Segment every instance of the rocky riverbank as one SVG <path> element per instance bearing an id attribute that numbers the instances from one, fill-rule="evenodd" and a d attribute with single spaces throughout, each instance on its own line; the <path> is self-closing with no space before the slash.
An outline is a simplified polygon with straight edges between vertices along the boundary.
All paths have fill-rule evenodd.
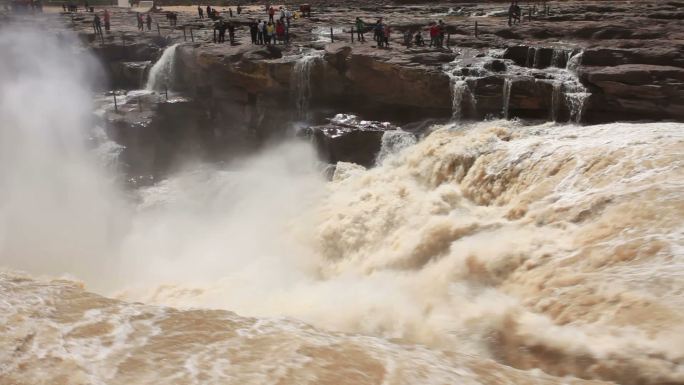
<path id="1" fill-rule="evenodd" d="M 315 9 L 313 18 L 294 21 L 291 31 L 292 44 L 267 47 L 251 45 L 247 25 L 251 20 L 264 17 L 263 10 L 255 6 L 231 19 L 238 27 L 236 45 L 212 43 L 212 21 L 197 19 L 194 7 L 171 7 L 167 10 L 180 12 L 177 27 L 170 27 L 162 14 L 155 15 L 153 31 L 141 33 L 135 31 L 134 14 L 127 10 L 114 10 L 112 32 L 101 41 L 94 37 L 88 16 L 74 25 L 111 70 L 111 86 L 118 88 L 137 88 L 149 64 L 158 58 L 163 48 L 172 43 L 180 43 L 176 87 L 193 96 L 207 90 L 217 99 L 278 106 L 291 99 L 295 65 L 303 56 L 316 55 L 321 59 L 309 66 L 313 106 L 373 110 L 379 115 L 406 114 L 413 117 L 446 116 L 461 108 L 460 117 L 477 119 L 495 115 L 514 117 L 567 120 L 572 118 L 585 123 L 638 119 L 657 120 L 683 120 L 684 115 L 684 15 L 678 2 L 645 2 L 638 4 L 619 2 L 552 3 L 548 14 L 538 8 L 531 20 L 508 28 L 503 5 L 407 5 L 352 7 L 337 6 Z M 370 23 L 380 16 L 395 29 L 390 49 L 378 49 L 369 38 L 366 43 L 351 42 L 350 24 L 358 15 Z M 403 46 L 403 31 L 425 29 L 429 21 L 444 19 L 450 33 L 448 49 Z M 461 100 L 462 106 L 454 106 L 454 83 L 460 79 L 466 82 L 471 96 Z M 581 109 L 573 118 L 565 109 L 573 106 L 567 94 L 584 92 Z M 562 100 L 554 100 L 554 93 L 560 91 Z M 330 27 L 335 42 L 331 44 Z"/>
<path id="2" fill-rule="evenodd" d="M 364 6 L 315 4 L 312 18 L 293 20 L 289 45 L 260 46 L 251 44 L 248 26 L 252 20 L 265 18 L 263 6 L 245 6 L 242 14 L 229 17 L 229 7 L 218 7 L 223 17 L 237 25 L 236 44 L 213 44 L 213 21 L 197 18 L 196 7 L 168 6 L 163 10 L 178 13 L 178 23 L 171 27 L 163 12 L 153 14 L 152 30 L 140 32 L 136 29 L 135 12 L 145 10 L 112 8 L 112 29 L 99 39 L 93 32 L 90 13 L 50 13 L 47 17 L 76 31 L 105 66 L 107 77 L 103 90 L 132 90 L 143 88 L 151 67 L 168 47 L 177 44 L 167 75 L 166 90 L 178 93 L 196 105 L 202 118 L 194 119 L 206 132 L 235 133 L 258 142 L 282 133 L 291 121 L 321 124 L 339 112 L 358 114 L 370 120 L 389 121 L 398 125 L 425 119 L 483 119 L 494 118 L 568 121 L 588 124 L 632 120 L 684 120 L 684 3 L 652 1 L 637 3 L 600 1 L 596 2 L 549 2 L 549 9 L 523 7 L 523 22 L 509 27 L 503 4 L 386 4 L 378 1 Z M 371 25 L 379 16 L 393 28 L 390 48 L 378 49 L 369 31 L 366 42 L 358 42 L 351 34 L 352 22 L 358 16 Z M 404 46 L 403 32 L 421 30 L 427 40 L 427 23 L 443 19 L 448 27 L 447 48 Z M 121 119 L 117 118 L 114 127 L 121 127 Z"/>

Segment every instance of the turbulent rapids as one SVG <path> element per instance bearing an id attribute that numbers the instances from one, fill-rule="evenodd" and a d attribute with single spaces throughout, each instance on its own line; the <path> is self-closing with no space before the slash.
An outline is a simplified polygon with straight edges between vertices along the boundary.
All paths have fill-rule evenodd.
<path id="1" fill-rule="evenodd" d="M 52 384 L 581 384 L 614 382 L 625 385 L 684 384 L 684 123 L 616 123 L 592 126 L 542 124 L 530 126 L 507 121 L 435 125 L 416 143 L 413 136 L 389 131 L 376 167 L 368 169 L 349 163 L 338 163 L 330 182 L 309 143 L 291 140 L 225 166 L 191 163 L 151 186 L 126 190 L 107 160 L 116 159 L 118 148 L 92 128 L 90 94 L 70 71 L 86 76 L 89 67 L 43 42 L 29 41 L 41 58 L 21 49 L 15 38 L 0 38 L 0 74 L 0 181 L 0 384 L 25 385 Z M 24 113 L 15 100 L 28 96 L 42 113 Z"/>

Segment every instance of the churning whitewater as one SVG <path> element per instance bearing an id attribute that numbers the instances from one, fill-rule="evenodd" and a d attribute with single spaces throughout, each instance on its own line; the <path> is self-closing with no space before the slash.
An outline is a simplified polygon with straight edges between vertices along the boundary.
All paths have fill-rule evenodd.
<path id="1" fill-rule="evenodd" d="M 11 54 L 0 57 L 0 181 L 0 384 L 454 384 L 584 384 L 611 381 L 626 385 L 683 383 L 684 377 L 684 123 L 619 123 L 591 126 L 545 124 L 533 126 L 504 121 L 436 126 L 417 143 L 407 139 L 393 150 L 384 148 L 374 169 L 341 162 L 328 182 L 309 142 L 289 141 L 228 165 L 187 164 L 175 174 L 148 187 L 128 191 L 119 185 L 116 170 L 106 164 L 118 149 L 96 133 L 89 90 L 72 73 L 86 74 L 89 67 L 35 36 L 19 37 L 2 31 L 0 50 Z M 30 97 L 37 111 L 28 115 L 18 107 L 17 98 Z M 38 84 L 47 92 L 33 92 Z"/>

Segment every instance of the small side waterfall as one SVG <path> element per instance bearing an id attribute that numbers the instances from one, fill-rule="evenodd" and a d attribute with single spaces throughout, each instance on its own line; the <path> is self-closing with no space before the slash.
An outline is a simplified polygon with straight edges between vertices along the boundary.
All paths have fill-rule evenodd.
<path id="1" fill-rule="evenodd" d="M 535 59 L 537 58 L 536 54 L 537 50 L 536 49 L 532 47 L 528 47 L 528 49 L 526 59 L 525 67 L 532 68 L 535 66 Z"/>
<path id="2" fill-rule="evenodd" d="M 145 88 L 151 91 L 163 91 L 165 88 L 170 90 L 174 75 L 175 59 L 175 55 L 178 44 L 174 44 L 174 45 L 167 47 L 160 58 L 152 67 L 149 72 L 149 73 Z"/>
<path id="3" fill-rule="evenodd" d="M 582 62 L 583 52 L 580 52 L 574 55 L 573 55 L 568 58 L 567 63 L 565 67 L 568 71 L 575 73 Z"/>
<path id="4" fill-rule="evenodd" d="M 568 121 L 581 124 L 587 99 L 591 95 L 586 88 L 582 85 L 577 76 L 577 69 L 581 62 L 582 54 L 581 52 L 571 56 L 570 51 L 560 50 L 554 50 L 554 55 L 552 61 L 552 66 L 563 68 L 557 72 L 557 77 L 553 84 L 550 117 L 555 122 L 565 118 L 561 116 L 561 112 L 564 106 L 568 114 Z M 566 65 L 562 65 L 564 61 Z"/>
<path id="5" fill-rule="evenodd" d="M 560 48 L 554 48 L 551 60 L 551 66 L 558 68 L 565 68 L 567 65 L 569 54 L 567 50 Z"/>
<path id="6" fill-rule="evenodd" d="M 502 94 L 503 96 L 503 108 L 502 112 L 504 119 L 509 120 L 509 109 L 511 93 L 512 83 L 512 79 L 508 78 L 505 78 L 504 81 Z"/>
<path id="7" fill-rule="evenodd" d="M 477 107 L 476 105 L 476 101 L 469 84 L 467 80 L 463 79 L 458 79 L 453 76 L 451 80 L 452 86 L 452 120 L 460 120 L 464 118 L 463 107 L 464 100 L 468 102 L 472 111 L 475 112 Z"/>
<path id="8" fill-rule="evenodd" d="M 562 93 L 562 89 L 563 83 L 556 81 L 553 84 L 552 96 L 551 105 L 551 112 L 550 117 L 553 122 L 557 122 L 559 120 L 561 105 L 564 97 Z"/>
<path id="9" fill-rule="evenodd" d="M 580 52 L 570 57 L 567 61 L 566 69 L 573 77 L 573 82 L 566 82 L 565 87 L 565 95 L 566 103 L 570 112 L 570 120 L 576 123 L 580 123 L 582 120 L 587 99 L 591 95 L 585 87 L 581 84 L 577 78 L 577 69 L 582 62 L 583 52 Z"/>
<path id="10" fill-rule="evenodd" d="M 586 102 L 590 94 L 582 85 L 578 84 L 577 85 L 571 86 L 565 85 L 569 88 L 565 92 L 565 97 L 566 101 L 570 114 L 570 121 L 581 124 L 585 108 Z"/>
<path id="11" fill-rule="evenodd" d="M 321 52 L 317 51 L 313 51 L 306 54 L 296 61 L 292 73 L 292 88 L 294 95 L 296 107 L 298 113 L 298 117 L 304 119 L 308 119 L 310 114 L 309 107 L 312 94 L 311 77 L 312 68 L 321 56 Z"/>

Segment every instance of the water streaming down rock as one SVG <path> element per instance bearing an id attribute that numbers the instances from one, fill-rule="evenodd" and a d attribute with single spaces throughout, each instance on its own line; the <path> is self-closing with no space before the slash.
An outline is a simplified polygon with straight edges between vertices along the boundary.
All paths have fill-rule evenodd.
<path id="1" fill-rule="evenodd" d="M 591 95 L 589 91 L 583 86 L 577 78 L 577 70 L 579 65 L 581 64 L 583 53 L 579 52 L 574 55 L 570 56 L 567 61 L 566 68 L 567 73 L 570 75 L 570 81 L 566 81 L 564 84 L 564 95 L 570 114 L 570 120 L 577 123 L 582 122 L 586 102 Z"/>
<path id="2" fill-rule="evenodd" d="M 451 81 L 452 89 L 451 91 L 452 95 L 452 120 L 460 120 L 464 118 L 463 104 L 467 103 L 472 113 L 475 114 L 477 110 L 476 101 L 469 84 L 468 79 L 461 79 L 456 77 L 452 77 Z"/>
<path id="3" fill-rule="evenodd" d="M 576 73 L 578 68 L 582 63 L 583 51 L 582 53 L 581 51 L 573 55 L 570 55 L 567 61 L 566 67 L 565 68 L 569 71 Z"/>
<path id="4" fill-rule="evenodd" d="M 553 85 L 551 105 L 550 116 L 551 121 L 556 122 L 559 120 L 560 111 L 563 100 L 562 88 L 563 84 L 559 81 L 555 81 L 551 84 Z"/>
<path id="5" fill-rule="evenodd" d="M 152 67 L 149 72 L 147 82 L 145 88 L 151 91 L 163 91 L 171 89 L 173 85 L 175 64 L 175 55 L 178 44 L 174 44 L 166 48 L 160 58 Z"/>
<path id="6" fill-rule="evenodd" d="M 561 48 L 554 48 L 551 60 L 551 66 L 558 68 L 565 68 L 567 65 L 568 58 L 570 54 L 568 50 Z"/>
<path id="7" fill-rule="evenodd" d="M 564 86 L 564 95 L 570 114 L 570 121 L 577 123 L 581 123 L 583 121 L 583 117 L 587 100 L 591 95 L 584 86 L 578 83 L 566 83 Z"/>
<path id="8" fill-rule="evenodd" d="M 482 62 L 475 65 L 469 61 L 474 59 L 475 53 L 471 50 L 463 49 L 453 62 L 444 65 L 442 70 L 450 79 L 450 91 L 452 99 L 452 119 L 457 121 L 462 120 L 468 111 L 472 116 L 477 116 L 477 101 L 471 86 L 477 87 L 478 77 L 490 73 L 484 67 Z"/>
<path id="9" fill-rule="evenodd" d="M 417 142 L 416 136 L 412 133 L 398 129 L 397 130 L 385 131 L 382 137 L 381 148 L 376 159 L 376 164 L 381 164 L 388 158 L 393 155 L 398 153 L 403 150 L 412 146 Z"/>
<path id="10" fill-rule="evenodd" d="M 503 107 L 502 108 L 502 114 L 504 119 L 508 120 L 509 118 L 510 103 L 512 83 L 514 82 L 508 77 L 504 79 L 502 94 L 502 99 L 503 97 L 502 103 Z"/>
<path id="11" fill-rule="evenodd" d="M 567 120 L 571 122 L 578 123 L 582 122 L 586 102 L 590 95 L 588 89 L 582 85 L 577 76 L 576 70 L 581 62 L 582 52 L 576 53 L 560 48 L 553 49 L 551 64 L 551 68 L 546 69 L 545 73 L 551 76 L 553 80 L 551 81 L 552 87 L 549 115 L 552 121 L 557 122 L 561 120 Z"/>
<path id="12" fill-rule="evenodd" d="M 312 94 L 311 74 L 313 68 L 321 57 L 323 52 L 317 51 L 312 51 L 305 54 L 298 60 L 295 63 L 292 74 L 292 89 L 294 93 L 294 98 L 297 112 L 300 119 L 308 119 L 310 116 L 310 101 Z"/>

